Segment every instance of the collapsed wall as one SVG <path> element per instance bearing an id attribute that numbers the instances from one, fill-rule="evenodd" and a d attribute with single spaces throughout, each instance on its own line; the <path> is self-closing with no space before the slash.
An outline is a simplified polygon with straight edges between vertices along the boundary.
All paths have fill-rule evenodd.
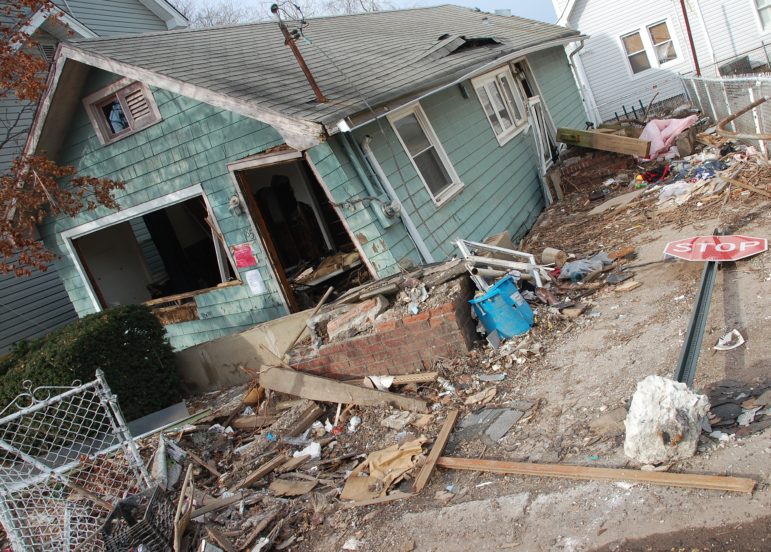
<path id="1" fill-rule="evenodd" d="M 476 322 L 472 319 L 468 301 L 474 295 L 469 277 L 464 275 L 429 290 L 429 297 L 420 304 L 418 314 L 411 314 L 398 299 L 395 303 L 385 302 L 388 307 L 383 306 L 383 298 L 379 296 L 339 312 L 328 313 L 321 344 L 297 346 L 291 351 L 289 365 L 296 370 L 339 379 L 371 375 L 397 375 L 429 370 L 437 358 L 467 354 L 476 338 Z"/>

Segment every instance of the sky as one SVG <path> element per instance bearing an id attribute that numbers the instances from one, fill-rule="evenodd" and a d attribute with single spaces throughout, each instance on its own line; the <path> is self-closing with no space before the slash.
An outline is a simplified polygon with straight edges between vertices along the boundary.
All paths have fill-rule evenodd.
<path id="1" fill-rule="evenodd" d="M 493 12 L 497 9 L 510 9 L 513 15 L 552 23 L 556 22 L 556 16 L 551 0 L 390 0 L 398 8 L 404 8 L 436 5 L 450 3 L 479 9 L 489 12 Z M 266 13 L 270 2 L 265 0 L 237 0 L 237 3 L 249 6 L 262 7 Z M 199 4 L 206 4 L 208 0 L 193 0 Z M 302 7 L 304 0 L 293 0 Z"/>

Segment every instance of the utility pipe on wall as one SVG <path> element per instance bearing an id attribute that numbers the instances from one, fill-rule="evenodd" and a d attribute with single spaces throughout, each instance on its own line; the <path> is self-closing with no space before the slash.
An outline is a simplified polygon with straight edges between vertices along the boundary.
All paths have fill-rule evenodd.
<path id="1" fill-rule="evenodd" d="M 697 55 L 696 52 L 691 29 L 689 20 L 685 4 L 685 0 L 680 0 L 680 3 L 686 29 L 688 39 L 693 60 L 696 76 L 701 76 L 701 73 Z"/>
<path id="2" fill-rule="evenodd" d="M 386 191 L 392 202 L 399 206 L 399 213 L 422 258 L 425 263 L 433 263 L 434 259 L 409 215 L 405 210 L 387 176 L 383 170 L 370 146 L 372 140 L 371 136 L 367 135 L 362 142 L 361 146 L 365 154 L 377 176 L 382 186 Z"/>

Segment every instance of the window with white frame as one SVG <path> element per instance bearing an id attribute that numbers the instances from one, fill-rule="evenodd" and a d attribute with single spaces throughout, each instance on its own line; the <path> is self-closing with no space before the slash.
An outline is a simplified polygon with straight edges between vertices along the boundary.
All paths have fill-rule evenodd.
<path id="1" fill-rule="evenodd" d="M 493 130 L 500 144 L 504 143 L 525 126 L 527 122 L 524 105 L 519 89 L 515 84 L 514 78 L 509 68 L 505 67 L 471 80 L 472 84 Z"/>
<path id="2" fill-rule="evenodd" d="M 771 30 L 771 0 L 756 0 L 756 6 L 761 25 L 764 31 L 768 31 Z"/>
<path id="3" fill-rule="evenodd" d="M 632 71 L 635 75 L 636 74 L 651 68 L 651 64 L 640 32 L 635 32 L 621 37 L 626 55 Z"/>
<path id="4" fill-rule="evenodd" d="M 132 82 L 124 79 L 86 97 L 83 101 L 93 127 L 102 144 L 108 144 L 148 127 L 160 121 L 160 114 L 151 92 L 147 86 L 139 82 Z"/>
<path id="5" fill-rule="evenodd" d="M 663 21 L 647 27 L 648 31 L 658 64 L 661 65 L 670 61 L 677 59 L 676 49 L 666 22 Z"/>
<path id="6" fill-rule="evenodd" d="M 403 147 L 410 157 L 417 171 L 431 195 L 435 203 L 440 203 L 455 192 L 462 184 L 419 104 L 407 110 L 402 111 L 390 117 L 390 121 Z"/>

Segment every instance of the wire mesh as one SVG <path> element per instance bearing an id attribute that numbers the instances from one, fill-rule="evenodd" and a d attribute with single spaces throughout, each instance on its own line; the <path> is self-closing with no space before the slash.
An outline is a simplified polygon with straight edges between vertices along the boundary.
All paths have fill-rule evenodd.
<path id="1" fill-rule="evenodd" d="M 97 379 L 92 382 L 67 388 L 57 387 L 40 387 L 32 389 L 28 382 L 24 391 L 2 411 L 0 421 L 0 518 L 15 552 L 45 550 L 70 551 L 88 543 L 86 550 L 104 550 L 104 544 L 97 532 L 110 513 L 112 504 L 125 497 L 148 488 L 149 478 L 138 451 L 130 436 L 115 398 L 106 383 L 101 372 L 97 370 Z"/>
<path id="2" fill-rule="evenodd" d="M 135 495 L 119 503 L 104 525 L 102 534 L 107 552 L 123 552 L 127 550 L 141 550 L 145 552 L 172 552 L 173 546 L 173 533 L 175 510 L 174 504 L 157 487 Z"/>
<path id="3" fill-rule="evenodd" d="M 716 122 L 727 117 L 763 97 L 771 95 L 771 76 L 767 74 L 758 74 L 753 76 L 713 78 L 684 76 L 682 80 L 690 98 L 700 109 L 704 113 Z M 727 129 L 744 134 L 771 134 L 771 103 L 766 102 L 751 111 L 740 116 L 729 125 Z"/>

